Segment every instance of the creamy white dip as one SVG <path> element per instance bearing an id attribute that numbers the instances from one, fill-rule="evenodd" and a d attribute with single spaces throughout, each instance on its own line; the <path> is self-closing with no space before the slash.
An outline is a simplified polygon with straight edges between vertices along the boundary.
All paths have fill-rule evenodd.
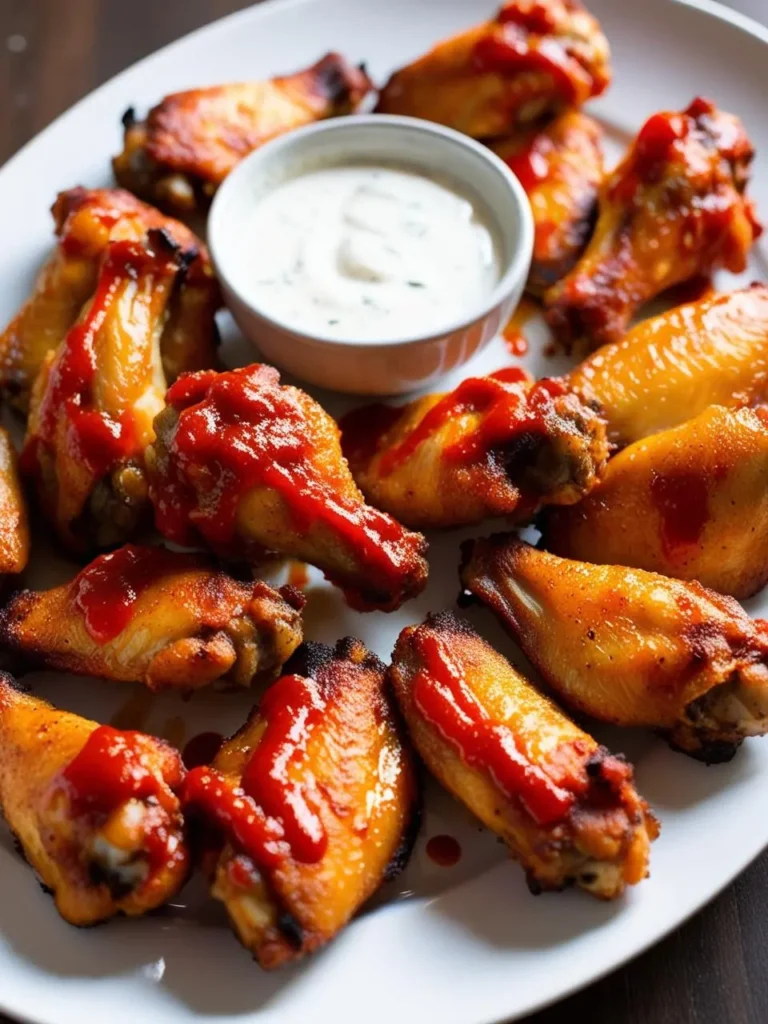
<path id="1" fill-rule="evenodd" d="M 410 170 L 363 164 L 328 167 L 304 173 L 278 186 L 255 204 L 242 226 L 243 247 L 241 280 L 247 281 L 251 299 L 264 314 L 305 332 L 361 341 L 373 341 L 436 332 L 478 310 L 500 279 L 500 260 L 493 234 L 474 203 L 444 182 Z"/>

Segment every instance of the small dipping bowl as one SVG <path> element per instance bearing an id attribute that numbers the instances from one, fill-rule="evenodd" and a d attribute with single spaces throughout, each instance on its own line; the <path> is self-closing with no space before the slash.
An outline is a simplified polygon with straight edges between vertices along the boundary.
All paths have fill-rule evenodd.
<path id="1" fill-rule="evenodd" d="M 439 125 L 413 118 L 381 115 L 358 115 L 319 122 L 275 139 L 247 156 L 219 187 L 209 216 L 208 236 L 211 253 L 227 304 L 243 334 L 257 346 L 264 359 L 312 384 L 333 390 L 364 395 L 404 394 L 426 386 L 464 363 L 488 344 L 507 323 L 521 298 L 531 261 L 534 229 L 528 198 L 516 177 L 494 153 L 470 138 Z M 247 227 L 247 213 L 273 189 L 301 174 L 334 166 L 382 164 L 435 176 L 472 201 L 494 236 L 499 255 L 500 277 L 490 293 L 460 321 L 444 325 L 431 333 L 372 340 L 341 339 L 299 328 L 270 316 L 247 292 L 248 267 L 243 265 L 241 238 Z"/>

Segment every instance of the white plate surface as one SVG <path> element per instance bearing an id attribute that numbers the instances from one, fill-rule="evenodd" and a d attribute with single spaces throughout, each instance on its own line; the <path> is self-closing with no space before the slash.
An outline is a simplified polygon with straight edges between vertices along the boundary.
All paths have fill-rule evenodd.
<path id="1" fill-rule="evenodd" d="M 428 793 L 428 816 L 409 870 L 327 950 L 299 968 L 272 975 L 262 974 L 231 936 L 219 906 L 207 900 L 200 880 L 193 881 L 174 906 L 147 920 L 115 922 L 95 930 L 77 931 L 63 924 L 0 828 L 0 1010 L 43 1024 L 206 1021 L 296 1024 L 416 1023 L 478 1024 L 521 1016 L 585 984 L 649 946 L 712 897 L 768 843 L 768 817 L 761 813 L 768 776 L 768 740 L 748 742 L 730 765 L 705 768 L 644 735 L 600 733 L 616 749 L 624 749 L 636 762 L 639 787 L 663 820 L 663 833 L 652 852 L 652 877 L 617 903 L 605 906 L 577 892 L 531 897 L 518 867 L 506 861 L 498 844 L 436 787 Z M 260 77 L 302 67 L 330 48 L 367 63 L 377 81 L 440 38 L 492 12 L 492 0 L 282 0 L 229 17 L 176 43 L 115 78 L 60 118 L 0 171 L 0 215 L 5 243 L 0 247 L 0 322 L 5 322 L 25 296 L 51 241 L 50 204 L 59 188 L 110 183 L 108 159 L 120 146 L 119 116 L 130 103 L 142 110 L 170 91 L 208 83 Z M 758 150 L 752 192 L 768 217 L 768 122 L 765 117 L 765 69 L 768 65 L 768 31 L 706 0 L 591 0 L 614 49 L 615 80 L 607 95 L 589 108 L 604 121 L 618 150 L 653 110 L 683 106 L 701 92 L 744 119 Z M 148 702 L 136 688 L 50 675 L 30 679 L 45 696 L 66 707 L 106 721 L 128 702 L 148 729 L 178 739 L 206 728 L 233 731 L 244 719 L 250 699 L 201 694 L 186 704 L 171 696 Z M 428 592 L 394 615 L 358 615 L 345 608 L 338 595 L 313 575 L 306 634 L 327 642 L 352 632 L 387 659 L 400 628 L 454 602 L 460 533 L 433 539 Z M 423 851 L 426 837 L 444 831 L 459 838 L 465 854 L 452 870 L 431 865 Z M 543 357 L 545 330 L 532 323 L 529 367 L 538 375 L 557 373 L 563 363 Z M 32 582 L 46 587 L 72 574 L 75 569 L 38 552 Z M 517 661 L 519 656 L 488 615 L 479 609 L 470 616 L 484 635 Z M 511 358 L 498 340 L 464 374 L 506 366 Z M 251 361 L 254 355 L 227 325 L 226 359 L 232 365 Z M 768 250 L 757 248 L 745 279 L 766 277 Z M 759 596 L 750 610 L 768 614 L 768 598 Z M 344 406 L 330 395 L 321 396 L 332 412 Z M 737 281 L 725 274 L 717 284 L 726 288 Z"/>

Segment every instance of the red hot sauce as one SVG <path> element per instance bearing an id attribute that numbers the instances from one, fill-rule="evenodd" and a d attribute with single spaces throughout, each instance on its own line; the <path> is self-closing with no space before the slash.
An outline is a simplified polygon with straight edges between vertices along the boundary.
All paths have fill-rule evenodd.
<path id="1" fill-rule="evenodd" d="M 502 724 L 494 723 L 467 685 L 445 642 L 439 637 L 429 633 L 417 631 L 414 637 L 423 666 L 416 675 L 413 691 L 413 702 L 424 717 L 457 752 L 466 765 L 487 774 L 508 798 L 519 802 L 539 826 L 555 825 L 566 816 L 575 800 L 574 794 L 557 785 L 540 767 L 531 762 L 519 748 L 513 732 Z"/>
<path id="2" fill-rule="evenodd" d="M 274 868 L 289 855 L 303 863 L 316 863 L 325 855 L 328 839 L 317 808 L 321 798 L 310 780 L 295 778 L 307 751 L 308 742 L 326 707 L 315 679 L 291 675 L 280 678 L 265 694 L 259 709 L 266 722 L 265 731 L 245 766 L 239 786 L 212 768 L 201 767 L 192 770 L 187 777 L 183 803 L 196 807 L 227 836 L 228 840 L 260 866 Z"/>

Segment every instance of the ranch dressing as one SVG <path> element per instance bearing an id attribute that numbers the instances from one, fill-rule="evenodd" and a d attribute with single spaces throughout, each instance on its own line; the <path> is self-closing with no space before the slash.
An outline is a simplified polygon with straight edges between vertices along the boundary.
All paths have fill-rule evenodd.
<path id="1" fill-rule="evenodd" d="M 436 332 L 476 312 L 500 279 L 500 261 L 494 237 L 475 204 L 444 182 L 404 168 L 360 164 L 328 167 L 304 173 L 284 183 L 255 203 L 244 226 L 243 278 L 248 281 L 252 300 L 264 314 L 308 333 L 361 341 L 374 341 Z"/>

